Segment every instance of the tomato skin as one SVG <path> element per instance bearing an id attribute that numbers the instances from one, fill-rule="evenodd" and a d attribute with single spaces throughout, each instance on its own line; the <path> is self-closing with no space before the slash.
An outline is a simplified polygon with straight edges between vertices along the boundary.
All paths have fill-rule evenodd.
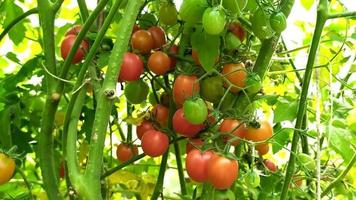
<path id="1" fill-rule="evenodd" d="M 267 159 L 263 161 L 264 165 L 269 171 L 273 172 L 277 172 L 278 168 L 273 161 L 272 161 L 268 159 Z"/>
<path id="2" fill-rule="evenodd" d="M 219 128 L 219 131 L 223 134 L 225 134 L 230 133 L 239 138 L 243 139 L 247 131 L 246 125 L 244 123 L 234 119 L 230 119 L 226 118 L 227 119 L 224 119 Z M 240 140 L 236 140 L 230 144 L 236 146 L 240 144 Z M 227 140 L 231 137 L 227 136 L 226 137 Z M 233 139 L 232 137 L 231 141 Z"/>
<path id="3" fill-rule="evenodd" d="M 64 178 L 65 176 L 65 166 L 63 160 L 60 164 L 59 171 L 59 176 L 60 178 Z"/>
<path id="4" fill-rule="evenodd" d="M 269 144 L 259 144 L 255 146 L 255 147 L 258 152 L 260 156 L 262 156 L 268 153 L 269 151 Z"/>
<path id="5" fill-rule="evenodd" d="M 151 33 L 149 31 L 143 30 L 139 30 L 135 32 L 134 32 L 131 38 L 131 45 L 133 49 L 139 50 L 142 54 L 146 54 L 150 53 L 154 46 L 154 40 Z"/>
<path id="6" fill-rule="evenodd" d="M 208 163 L 214 153 L 211 151 L 201 152 L 200 150 L 194 149 L 187 154 L 186 161 L 186 169 L 188 174 L 191 179 L 197 182 L 206 182 L 208 179 L 208 173 L 207 171 L 208 167 Z"/>
<path id="7" fill-rule="evenodd" d="M 160 104 L 156 104 L 153 108 L 151 112 L 151 114 L 152 118 L 156 120 L 160 125 L 164 127 L 167 126 L 168 119 L 169 113 L 169 109 L 166 107 Z"/>
<path id="8" fill-rule="evenodd" d="M 131 82 L 126 83 L 124 90 L 124 93 L 126 97 L 127 101 L 133 104 L 139 104 L 145 101 L 149 92 L 149 88 L 147 84 L 147 83 L 140 79 L 139 80 Z"/>
<path id="9" fill-rule="evenodd" d="M 256 142 L 258 142 L 266 140 L 272 137 L 273 131 L 271 124 L 267 121 L 262 121 L 260 124 L 260 128 L 258 128 L 248 127 L 248 130 L 245 136 L 246 139 L 249 140 Z"/>
<path id="10" fill-rule="evenodd" d="M 173 126 L 173 128 L 177 133 L 186 137 L 193 137 L 197 134 L 204 128 L 204 124 L 200 124 L 196 125 L 189 123 L 184 116 L 184 112 L 182 108 L 181 108 L 177 110 L 173 116 L 172 122 Z"/>
<path id="11" fill-rule="evenodd" d="M 247 73 L 245 67 L 243 63 L 229 63 L 231 64 L 226 64 L 223 66 L 222 73 L 230 82 L 233 86 L 230 90 L 231 92 L 236 93 L 240 91 L 241 89 L 245 87 L 245 82 L 247 75 Z M 228 85 L 225 81 L 225 87 L 228 88 Z"/>
<path id="12" fill-rule="evenodd" d="M 172 3 L 162 3 L 164 4 L 160 7 L 159 14 L 159 18 L 160 22 L 166 25 L 173 25 L 177 23 L 177 11 L 175 5 Z"/>
<path id="13" fill-rule="evenodd" d="M 65 37 L 61 44 L 61 55 L 64 60 L 66 59 L 69 54 L 69 52 L 74 44 L 76 37 L 76 35 L 69 35 Z M 80 45 L 75 54 L 71 62 L 73 64 L 79 63 L 84 57 L 89 48 L 89 44 L 87 41 L 83 40 Z"/>
<path id="14" fill-rule="evenodd" d="M 15 169 L 15 162 L 13 159 L 2 153 L 0 153 L 0 185 L 7 183 L 12 177 L 14 173 Z"/>
<path id="15" fill-rule="evenodd" d="M 138 155 L 138 147 L 135 145 L 131 145 L 122 143 L 117 146 L 116 155 L 118 160 L 123 163 L 126 162 L 131 159 L 135 156 Z"/>
<path id="16" fill-rule="evenodd" d="M 216 8 L 207 8 L 204 12 L 202 20 L 203 27 L 205 32 L 211 35 L 218 35 L 223 32 L 226 22 L 226 17 L 224 11 L 218 7 L 214 7 Z"/>
<path id="17" fill-rule="evenodd" d="M 259 174 L 255 171 L 251 170 L 252 171 L 248 171 L 245 175 L 244 179 L 246 184 L 249 188 L 255 188 L 259 186 L 260 184 L 260 178 Z"/>
<path id="18" fill-rule="evenodd" d="M 201 83 L 200 93 L 201 97 L 207 101 L 214 103 L 219 103 L 224 94 L 223 80 L 222 78 L 218 76 L 213 76 L 215 77 L 210 77 L 202 80 Z"/>
<path id="19" fill-rule="evenodd" d="M 152 122 L 148 121 L 149 120 L 144 120 L 136 129 L 137 137 L 141 140 L 144 133 L 150 130 L 155 130 L 154 126 L 153 126 Z"/>
<path id="20" fill-rule="evenodd" d="M 195 145 L 196 146 L 199 147 L 203 145 L 204 143 L 204 141 L 200 138 L 189 138 L 187 143 L 186 146 L 186 154 L 187 154 L 194 149 L 196 149 Z M 192 145 L 194 144 L 195 146 Z"/>
<path id="21" fill-rule="evenodd" d="M 144 65 L 140 57 L 135 54 L 130 52 L 126 52 L 124 55 L 123 62 L 121 66 L 120 73 L 118 79 L 120 81 L 135 81 L 139 79 L 141 74 L 144 72 Z"/>
<path id="22" fill-rule="evenodd" d="M 240 39 L 241 42 L 243 42 L 246 36 L 245 30 L 243 28 L 240 23 L 236 22 L 233 22 L 228 25 L 228 30 L 231 32 Z"/>
<path id="23" fill-rule="evenodd" d="M 81 25 L 76 25 L 74 26 L 65 33 L 65 36 L 72 35 L 76 35 L 74 36 L 78 35 L 82 28 Z"/>
<path id="24" fill-rule="evenodd" d="M 203 99 L 199 98 L 195 98 L 197 99 L 190 99 L 185 101 L 183 105 L 184 116 L 187 121 L 192 124 L 196 124 L 195 125 L 204 123 L 204 122 L 207 118 L 208 114 L 208 110 L 206 104 Z"/>
<path id="25" fill-rule="evenodd" d="M 230 188 L 233 183 L 236 179 L 238 175 L 238 168 L 239 170 L 238 162 L 235 160 L 231 160 L 225 157 L 219 155 L 215 155 L 209 160 L 208 165 L 208 179 L 211 184 L 217 189 L 221 190 Z"/>
<path id="26" fill-rule="evenodd" d="M 149 57 L 148 62 L 148 68 L 153 72 L 158 75 L 162 75 L 166 73 L 171 67 L 171 60 L 169 56 L 165 53 L 160 51 L 156 51 L 158 52 L 155 52 Z"/>
<path id="27" fill-rule="evenodd" d="M 280 33 L 286 29 L 287 25 L 286 18 L 283 12 L 275 12 L 277 13 L 273 13 L 270 18 L 270 24 L 273 30 L 277 32 L 278 33 Z"/>
<path id="28" fill-rule="evenodd" d="M 175 103 L 180 107 L 182 106 L 185 100 L 199 93 L 200 89 L 200 86 L 198 82 L 197 83 L 198 78 L 196 76 L 192 75 L 191 76 L 187 75 L 179 75 L 175 80 L 173 86 L 173 98 Z"/>
<path id="29" fill-rule="evenodd" d="M 154 42 L 153 49 L 161 48 L 161 47 L 167 43 L 166 36 L 166 35 L 164 31 L 161 27 L 155 26 L 153 26 L 148 29 L 148 30 L 151 34 Z"/>
<path id="30" fill-rule="evenodd" d="M 274 35 L 274 31 L 271 26 L 270 23 L 270 15 L 262 10 L 260 7 L 253 15 L 251 19 L 252 29 L 252 30 L 256 37 L 257 37 L 261 40 L 265 40 L 270 38 Z"/>
<path id="31" fill-rule="evenodd" d="M 169 50 L 169 53 L 175 55 L 177 55 L 179 50 L 178 46 L 174 44 L 173 44 Z M 177 61 L 177 60 L 174 56 L 170 56 L 171 64 L 171 69 L 175 68 Z"/>
<path id="32" fill-rule="evenodd" d="M 246 80 L 246 90 L 247 94 L 255 94 L 259 92 L 261 90 L 262 86 L 261 79 L 258 74 L 250 73 L 252 74 L 249 74 Z"/>
<path id="33" fill-rule="evenodd" d="M 154 130 L 150 130 L 146 132 L 145 132 L 141 140 L 141 142 L 142 148 L 145 154 L 151 157 L 157 157 L 163 155 L 167 150 L 169 146 L 169 139 L 167 135 L 162 132 Z"/>

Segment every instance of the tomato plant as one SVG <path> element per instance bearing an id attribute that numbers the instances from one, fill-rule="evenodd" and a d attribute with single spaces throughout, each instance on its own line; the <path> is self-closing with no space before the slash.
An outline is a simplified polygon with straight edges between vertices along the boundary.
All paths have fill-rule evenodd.
<path id="1" fill-rule="evenodd" d="M 167 135 L 162 132 L 154 130 L 150 130 L 146 132 L 145 132 L 141 140 L 142 149 L 146 155 L 153 157 L 156 157 L 162 155 L 167 151 L 169 144 L 169 139 Z"/>
<path id="2" fill-rule="evenodd" d="M 235 35 L 235 36 L 239 38 L 241 42 L 243 42 L 246 36 L 246 34 L 243 28 L 240 23 L 236 22 L 231 22 L 233 23 L 229 23 L 228 28 L 229 31 Z"/>
<path id="3" fill-rule="evenodd" d="M 268 159 L 267 159 L 263 161 L 264 166 L 270 171 L 273 172 L 277 172 L 278 168 L 276 164 L 272 161 Z"/>
<path id="4" fill-rule="evenodd" d="M 166 44 L 166 35 L 164 31 L 161 27 L 157 26 L 153 26 L 148 29 L 148 30 L 151 34 L 153 39 L 154 45 L 153 44 L 153 49 L 161 48 L 162 46 Z"/>
<path id="5" fill-rule="evenodd" d="M 285 15 L 281 12 L 276 12 L 272 14 L 270 18 L 270 24 L 273 30 L 279 33 L 286 29 L 287 25 L 286 19 Z"/>
<path id="6" fill-rule="evenodd" d="M 245 135 L 245 138 L 252 141 L 258 142 L 266 140 L 272 137 L 273 131 L 271 124 L 267 121 L 261 121 L 260 126 L 261 127 L 253 127 L 249 126 L 247 131 Z"/>

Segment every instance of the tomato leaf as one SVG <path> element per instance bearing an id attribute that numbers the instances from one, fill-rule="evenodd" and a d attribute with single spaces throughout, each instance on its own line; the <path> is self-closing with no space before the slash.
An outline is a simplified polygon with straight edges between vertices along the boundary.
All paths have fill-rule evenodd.
<path id="1" fill-rule="evenodd" d="M 292 128 L 287 128 L 279 127 L 281 128 L 274 129 L 274 133 L 273 142 L 272 148 L 273 154 L 277 153 L 279 151 L 287 144 L 290 139 L 291 134 L 292 136 L 293 130 Z"/>
<path id="2" fill-rule="evenodd" d="M 275 111 L 274 112 L 274 123 L 285 121 L 285 120 L 292 121 L 296 118 L 297 110 L 298 106 L 297 101 L 293 101 L 291 102 L 284 98 L 282 98 L 277 102 Z"/>
<path id="3" fill-rule="evenodd" d="M 23 13 L 23 11 L 20 7 L 15 4 L 15 1 L 5 1 L 6 12 L 6 17 L 4 23 L 5 27 L 7 27 L 15 18 Z M 9 32 L 8 34 L 10 39 L 17 45 L 21 43 L 25 35 L 26 29 L 24 25 L 24 21 L 17 23 Z"/>
<path id="4" fill-rule="evenodd" d="M 350 141 L 352 140 L 352 135 L 350 131 L 346 129 L 338 128 L 331 125 L 326 127 L 327 130 L 326 133 L 328 139 L 331 147 L 334 151 L 341 155 L 345 161 L 345 163 L 349 161 L 353 155 L 354 154 L 354 150 L 352 149 Z"/>

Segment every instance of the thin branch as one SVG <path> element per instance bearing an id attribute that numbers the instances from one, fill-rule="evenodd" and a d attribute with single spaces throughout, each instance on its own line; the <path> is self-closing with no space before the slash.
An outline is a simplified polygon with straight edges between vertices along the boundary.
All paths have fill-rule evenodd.
<path id="1" fill-rule="evenodd" d="M 329 14 L 328 19 L 343 18 L 351 17 L 355 17 L 356 15 L 356 11 L 352 11 L 350 12 L 346 12 L 333 14 Z"/>

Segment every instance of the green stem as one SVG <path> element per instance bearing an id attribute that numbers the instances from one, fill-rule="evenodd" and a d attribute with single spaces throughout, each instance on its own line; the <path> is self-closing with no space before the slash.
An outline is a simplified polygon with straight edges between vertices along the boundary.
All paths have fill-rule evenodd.
<path id="1" fill-rule="evenodd" d="M 295 154 L 297 149 L 299 137 L 300 133 L 301 135 L 301 130 L 305 111 L 307 106 L 307 98 L 311 77 L 316 56 L 323 28 L 327 19 L 327 14 L 328 4 L 327 0 L 321 0 L 318 5 L 317 18 L 316 26 L 314 31 L 311 48 L 309 54 L 301 93 L 299 103 L 296 123 L 295 126 L 295 130 L 293 136 L 290 156 L 288 164 L 283 187 L 280 199 L 283 200 L 287 199 L 289 185 L 292 177 L 294 173 L 295 163 Z"/>
<path id="2" fill-rule="evenodd" d="M 29 192 L 29 195 L 30 199 L 33 199 L 32 188 L 32 187 L 25 174 L 19 167 L 16 167 L 16 170 L 20 175 L 24 181 L 25 185 L 27 188 Z"/>
<path id="3" fill-rule="evenodd" d="M 38 8 L 33 8 L 22 14 L 17 17 L 6 26 L 0 35 L 0 42 L 4 37 L 16 24 L 20 22 L 27 17 L 33 14 L 38 13 Z"/>
<path id="4" fill-rule="evenodd" d="M 330 14 L 328 15 L 328 19 L 342 18 L 351 17 L 355 17 L 356 15 L 356 11 L 352 11 L 350 12 L 346 12 L 334 14 Z"/>
<path id="5" fill-rule="evenodd" d="M 187 191 L 185 183 L 184 172 L 182 165 L 181 154 L 178 142 L 174 142 L 174 146 L 176 159 L 178 171 L 179 178 L 181 190 L 181 193 L 183 196 L 187 194 Z"/>
<path id="6" fill-rule="evenodd" d="M 167 164 L 169 152 L 169 148 L 164 154 L 162 157 L 161 164 L 158 177 L 156 183 L 154 191 L 152 195 L 151 200 L 157 200 L 162 191 L 163 187 L 165 171 L 166 171 Z"/>
<path id="7" fill-rule="evenodd" d="M 302 152 L 306 154 L 310 154 L 309 153 L 308 138 L 307 135 L 303 134 L 301 136 L 301 140 Z M 304 113 L 303 120 L 301 128 L 301 130 L 305 130 L 307 127 L 307 121 L 308 123 L 307 117 L 307 113 Z"/>
<path id="8" fill-rule="evenodd" d="M 85 0 L 77 0 L 77 1 L 81 15 L 82 20 L 84 23 L 87 19 L 89 15 L 89 13 Z"/>
<path id="9" fill-rule="evenodd" d="M 132 126 L 131 124 L 127 124 L 127 142 L 131 142 L 132 140 Z M 132 107 L 131 103 L 127 102 L 127 115 L 128 117 L 131 116 L 132 111 Z"/>

